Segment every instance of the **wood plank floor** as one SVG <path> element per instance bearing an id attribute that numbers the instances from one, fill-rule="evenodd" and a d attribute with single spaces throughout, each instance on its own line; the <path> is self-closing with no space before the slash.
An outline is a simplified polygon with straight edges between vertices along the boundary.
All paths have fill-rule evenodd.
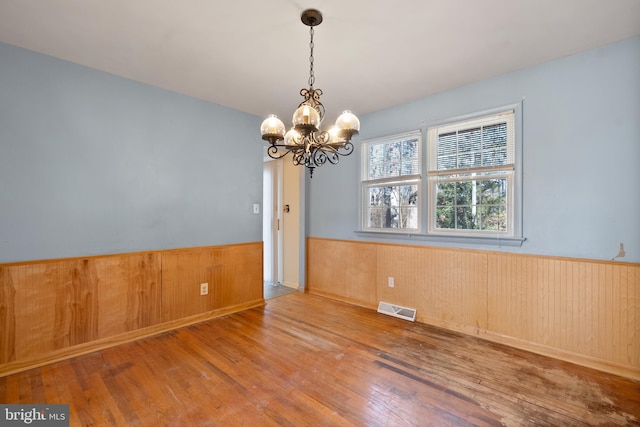
<path id="1" fill-rule="evenodd" d="M 269 300 L 267 305 L 153 337 L 6 377 L 0 379 L 0 403 L 70 403 L 72 426 L 270 426 L 401 426 L 408 425 L 431 426 L 539 426 L 640 425 L 640 383 L 418 323 L 413 323 L 378 314 L 373 311 L 298 292 Z"/>

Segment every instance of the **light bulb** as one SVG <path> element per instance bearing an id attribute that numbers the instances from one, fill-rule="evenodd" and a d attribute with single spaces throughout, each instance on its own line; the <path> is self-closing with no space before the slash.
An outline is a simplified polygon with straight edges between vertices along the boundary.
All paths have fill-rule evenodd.
<path id="1" fill-rule="evenodd" d="M 298 107 L 294 113 L 293 118 L 293 122 L 294 126 L 302 125 L 305 126 L 312 126 L 318 128 L 320 121 L 320 115 L 316 109 L 311 106 L 305 104 Z"/>

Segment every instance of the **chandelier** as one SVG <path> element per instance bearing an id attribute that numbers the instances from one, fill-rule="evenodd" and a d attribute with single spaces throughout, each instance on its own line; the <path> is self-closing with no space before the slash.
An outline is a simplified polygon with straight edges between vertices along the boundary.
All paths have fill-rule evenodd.
<path id="1" fill-rule="evenodd" d="M 262 139 L 269 142 L 267 153 L 272 159 L 279 159 L 291 153 L 294 165 L 303 165 L 308 168 L 312 178 L 314 168 L 321 166 L 327 162 L 337 165 L 340 156 L 350 155 L 354 149 L 351 138 L 359 132 L 360 124 L 358 118 L 346 109 L 337 119 L 334 127 L 326 131 L 321 131 L 319 127 L 325 114 L 325 109 L 320 100 L 322 89 L 314 89 L 315 76 L 314 71 L 313 41 L 314 27 L 322 23 L 322 15 L 318 10 L 308 9 L 301 14 L 301 21 L 310 28 L 310 71 L 308 83 L 310 87 L 301 89 L 300 94 L 304 99 L 293 114 L 293 127 L 285 133 L 285 124 L 275 115 L 271 115 L 262 122 L 261 129 Z"/>

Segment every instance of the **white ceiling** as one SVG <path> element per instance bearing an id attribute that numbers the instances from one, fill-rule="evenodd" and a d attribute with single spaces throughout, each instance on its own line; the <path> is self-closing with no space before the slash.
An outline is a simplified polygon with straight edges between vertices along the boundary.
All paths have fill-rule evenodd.
<path id="1" fill-rule="evenodd" d="M 640 0 L 237 0 L 0 0 L 0 41 L 22 47 L 261 116 L 276 112 L 286 122 L 300 101 L 299 90 L 307 85 L 309 70 L 309 29 L 300 22 L 300 13 L 307 8 L 320 9 L 325 21 L 315 29 L 315 87 L 322 89 L 328 119 L 333 120 L 344 108 L 362 114 L 424 97 L 442 91 L 620 40 L 640 35 Z"/>

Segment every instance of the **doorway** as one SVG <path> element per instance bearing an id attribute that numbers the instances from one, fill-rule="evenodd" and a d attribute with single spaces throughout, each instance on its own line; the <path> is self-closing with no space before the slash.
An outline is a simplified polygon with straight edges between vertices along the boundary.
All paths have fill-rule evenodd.
<path id="1" fill-rule="evenodd" d="M 264 277 L 264 298 L 267 299 L 293 292 L 300 289 L 300 220 L 302 212 L 300 205 L 300 180 L 304 178 L 300 167 L 282 160 L 265 161 L 263 168 L 263 205 Z"/>
<path id="2" fill-rule="evenodd" d="M 263 224 L 264 260 L 263 262 L 265 287 L 267 284 L 274 285 L 281 284 L 283 279 L 283 259 L 282 255 L 283 251 L 282 245 L 283 235 L 279 207 L 282 203 L 282 190 L 283 186 L 282 179 L 283 175 L 282 171 L 283 165 L 282 159 L 263 162 Z"/>

